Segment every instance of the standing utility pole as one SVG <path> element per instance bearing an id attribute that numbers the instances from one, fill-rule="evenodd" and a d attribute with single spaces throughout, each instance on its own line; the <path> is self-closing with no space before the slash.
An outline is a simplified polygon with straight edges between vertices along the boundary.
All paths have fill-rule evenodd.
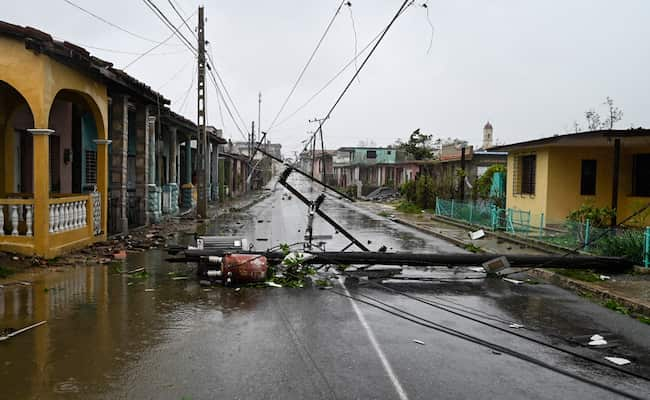
<path id="1" fill-rule="evenodd" d="M 206 168 L 208 164 L 207 159 L 209 155 L 207 149 L 206 122 L 206 102 L 205 79 L 206 58 L 205 53 L 204 14 L 204 9 L 201 5 L 198 10 L 198 61 L 197 100 L 197 147 L 198 153 L 197 166 L 198 190 L 197 217 L 202 218 L 207 218 L 208 202 L 208 175 Z"/>
<path id="2" fill-rule="evenodd" d="M 253 157 L 253 153 L 255 148 L 255 122 L 253 121 L 252 120 L 251 125 L 250 147 L 249 156 L 250 160 L 249 160 L 250 176 L 253 176 L 254 172 Z M 253 188 L 253 184 L 251 179 L 250 187 L 251 191 Z"/>
<path id="3" fill-rule="evenodd" d="M 318 122 L 319 126 L 317 131 L 320 135 L 321 148 L 320 161 L 320 170 L 321 174 L 320 179 L 325 181 L 325 172 L 326 174 L 325 165 L 325 161 L 324 146 L 323 131 L 322 126 L 323 122 L 327 120 L 327 117 L 322 119 L 314 118 L 313 120 L 309 120 L 310 123 Z M 314 160 L 316 141 L 317 138 L 314 135 L 313 139 L 312 166 L 312 177 L 314 172 L 313 164 Z"/>

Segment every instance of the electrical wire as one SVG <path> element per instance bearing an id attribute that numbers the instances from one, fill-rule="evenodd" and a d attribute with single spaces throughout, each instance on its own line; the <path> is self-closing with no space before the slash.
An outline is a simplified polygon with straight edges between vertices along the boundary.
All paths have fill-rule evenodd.
<path id="1" fill-rule="evenodd" d="M 81 43 L 74 43 L 79 45 L 84 48 L 87 48 L 99 51 L 102 51 L 110 53 L 130 55 L 141 55 L 143 52 L 127 51 L 113 49 L 101 47 L 93 46 Z M 165 56 L 179 54 L 183 53 L 187 50 L 183 50 L 171 52 L 158 53 L 148 54 L 154 56 Z"/>
<path id="2" fill-rule="evenodd" d="M 225 101 L 215 77 L 211 72 L 207 75 L 210 77 L 213 84 L 217 93 L 217 99 L 223 101 L 223 104 L 226 110 L 237 130 L 245 141 L 248 140 L 247 136 L 237 122 L 227 102 Z M 207 70 L 210 72 L 212 70 Z"/>
<path id="3" fill-rule="evenodd" d="M 362 297 L 369 299 L 370 301 L 332 289 L 329 292 L 348 298 L 385 312 L 392 315 L 430 329 L 473 343 L 527 362 L 590 385 L 614 394 L 631 399 L 637 400 L 641 400 L 642 398 L 624 391 L 576 374 L 507 347 L 499 345 L 442 325 L 399 308 L 367 295 L 359 295 Z"/>
<path id="4" fill-rule="evenodd" d="M 164 44 L 172 38 L 175 37 L 173 33 L 167 37 L 164 41 L 160 43 L 155 45 L 148 50 L 143 53 L 142 53 L 122 68 L 122 70 L 125 70 L 137 62 L 141 59 L 146 56 L 159 47 Z"/>
<path id="5" fill-rule="evenodd" d="M 355 57 L 351 58 L 341 69 L 318 90 L 306 101 L 289 115 L 283 119 L 274 126 L 277 128 L 285 123 L 308 105 L 318 96 L 325 90 L 340 76 L 353 64 L 355 64 L 355 70 L 356 68 L 356 62 L 359 57 L 365 53 L 368 48 L 370 48 L 381 35 L 385 29 L 384 27 L 382 30 L 357 53 Z"/>
<path id="6" fill-rule="evenodd" d="M 218 70 L 215 63 L 212 54 L 212 50 L 210 46 L 207 53 L 209 64 L 208 72 L 211 74 L 215 74 L 221 84 L 223 90 L 231 104 L 234 110 L 240 121 L 245 128 L 246 124 L 239 111 L 233 99 Z"/>
<path id="7" fill-rule="evenodd" d="M 426 17 L 431 31 L 429 43 L 427 51 L 427 54 L 429 54 L 432 46 L 434 35 L 435 30 L 433 25 L 429 14 L 429 10 L 428 1 L 421 5 L 426 11 Z"/>
<path id="8" fill-rule="evenodd" d="M 633 377 L 641 379 L 650 382 L 650 378 L 626 369 L 581 354 L 543 341 L 538 339 L 521 334 L 505 328 L 455 311 L 447 306 L 443 306 L 432 301 L 424 299 L 396 289 L 391 288 L 383 284 L 369 282 L 374 286 L 378 287 L 387 291 L 401 295 L 408 298 L 466 319 L 517 337 L 569 355 L 609 368 Z M 469 313 L 467 311 L 462 312 Z"/>
<path id="9" fill-rule="evenodd" d="M 163 42 L 145 37 L 124 28 L 88 10 L 69 0 L 62 0 L 70 5 L 95 18 L 103 22 L 108 25 L 132 36 L 139 39 L 153 43 L 161 44 L 165 42 Z"/>
<path id="10" fill-rule="evenodd" d="M 306 63 L 303 67 L 292 87 L 282 104 L 282 105 L 277 113 L 266 131 L 269 132 L 273 128 L 275 123 L 278 119 L 293 94 L 319 49 L 333 24 L 341 9 L 347 0 L 343 0 L 339 5 L 336 10 L 334 14 L 327 25 L 325 30 L 321 36 L 311 54 Z"/>
<path id="11" fill-rule="evenodd" d="M 414 0 L 404 0 L 400 7 L 381 34 L 361 64 L 329 110 L 324 118 L 325 122 L 330 119 L 331 115 L 347 92 L 370 58 L 374 53 L 383 39 L 394 23 L 407 7 L 413 4 Z M 308 150 L 308 146 L 311 144 L 311 140 L 315 140 L 316 137 L 322 130 L 324 123 L 322 123 L 313 134 L 303 149 L 303 152 Z M 293 168 L 297 164 L 298 160 L 293 163 Z"/>
<path id="12" fill-rule="evenodd" d="M 191 82 L 186 92 L 185 93 L 183 100 L 179 108 L 179 113 L 183 113 L 185 105 L 189 95 L 194 86 L 195 78 L 197 74 L 195 69 L 193 68 L 191 80 Z"/>
<path id="13" fill-rule="evenodd" d="M 182 72 L 188 67 L 193 60 L 189 60 L 189 61 L 185 63 L 182 67 L 173 74 L 172 75 L 168 80 L 157 88 L 158 92 L 172 81 Z"/>
<path id="14" fill-rule="evenodd" d="M 150 53 L 174 37 L 174 33 L 172 30 L 172 34 L 169 35 L 164 41 L 157 44 L 145 52 L 141 54 L 121 69 L 125 70 Z M 195 13 L 194 13 L 187 18 L 188 19 L 193 17 Z"/>
<path id="15" fill-rule="evenodd" d="M 184 45 L 195 55 L 197 54 L 197 50 L 193 43 L 188 40 L 180 31 L 177 27 L 173 25 L 169 19 L 158 7 L 152 0 L 142 0 L 150 9 L 161 21 L 166 26 L 172 31 L 181 42 Z M 187 23 L 184 20 L 183 23 Z"/>
<path id="16" fill-rule="evenodd" d="M 356 26 L 352 10 L 352 5 L 350 1 L 349 0 L 346 4 L 348 7 L 353 32 L 354 40 L 354 53 L 355 55 L 353 59 L 354 61 L 356 71 L 358 68 L 356 60 L 357 60 L 358 50 L 358 43 Z M 360 80 L 358 76 L 357 78 L 357 82 L 360 83 Z"/>
<path id="17" fill-rule="evenodd" d="M 181 6 L 176 3 L 176 1 L 168 0 L 169 3 L 176 14 L 177 14 L 181 21 L 184 21 L 184 24 L 192 36 L 196 39 L 197 39 L 196 33 L 192 30 L 190 26 L 185 21 L 185 19 L 182 14 L 178 10 L 174 3 L 178 5 L 178 9 Z"/>

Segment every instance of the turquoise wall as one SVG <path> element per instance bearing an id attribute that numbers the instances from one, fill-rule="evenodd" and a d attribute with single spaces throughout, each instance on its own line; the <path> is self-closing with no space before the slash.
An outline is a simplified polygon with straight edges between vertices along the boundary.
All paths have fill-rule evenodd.
<path id="1" fill-rule="evenodd" d="M 355 148 L 352 162 L 355 163 L 373 164 L 380 163 L 395 163 L 396 159 L 397 149 L 373 148 Z M 373 159 L 368 159 L 367 156 L 368 151 L 375 151 L 377 157 Z"/>

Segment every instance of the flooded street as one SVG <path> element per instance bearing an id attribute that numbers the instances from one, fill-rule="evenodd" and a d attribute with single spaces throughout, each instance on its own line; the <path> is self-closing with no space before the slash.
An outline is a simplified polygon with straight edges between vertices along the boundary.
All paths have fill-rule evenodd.
<path id="1" fill-rule="evenodd" d="M 402 320 L 329 291 L 310 287 L 300 289 L 200 287 L 191 264 L 169 264 L 164 250 L 154 250 L 129 256 L 125 263 L 90 267 L 79 267 L 18 278 L 33 281 L 32 285 L 11 285 L 0 289 L 0 328 L 19 328 L 45 319 L 48 323 L 0 343 L 0 399 L 367 399 L 560 398 L 611 399 L 612 393 L 511 357 Z M 437 270 L 426 273 L 440 280 L 429 283 L 387 283 L 388 287 L 455 306 L 479 318 L 515 322 L 526 326 L 519 332 L 600 359 L 609 355 L 624 356 L 634 362 L 630 370 L 648 375 L 650 360 L 650 337 L 647 326 L 548 284 L 515 286 L 499 280 L 476 279 L 477 273 Z M 436 322 L 515 349 L 572 372 L 643 397 L 650 397 L 648 383 L 502 333 L 372 285 L 348 286 L 349 293 L 372 296 Z M 207 233 L 247 237 L 257 250 L 303 240 L 307 209 L 296 198 L 288 199 L 279 185 L 276 192 L 250 209 L 221 216 L 207 227 Z M 463 251 L 452 245 L 328 197 L 322 208 L 374 250 L 383 245 L 394 251 L 453 252 Z M 615 346 L 605 350 L 591 350 L 578 345 L 570 338 L 599 333 L 613 334 Z M 344 237 L 317 219 L 315 234 L 334 236 L 326 245 L 328 250 L 338 250 L 348 244 Z M 305 181 L 293 182 L 312 199 L 319 193 Z M 125 276 L 119 270 L 131 270 L 145 266 L 148 276 Z M 190 237 L 177 237 L 178 243 L 187 243 Z M 408 270 L 409 274 L 420 275 L 426 272 Z"/>

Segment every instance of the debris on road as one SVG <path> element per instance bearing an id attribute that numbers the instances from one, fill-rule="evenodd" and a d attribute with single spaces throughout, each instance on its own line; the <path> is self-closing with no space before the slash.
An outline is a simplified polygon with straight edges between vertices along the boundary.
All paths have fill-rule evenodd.
<path id="1" fill-rule="evenodd" d="M 616 357 L 605 357 L 606 360 L 611 362 L 615 364 L 620 366 L 629 364 L 632 362 L 631 361 L 624 358 Z"/>
<path id="2" fill-rule="evenodd" d="M 180 280 L 185 280 L 190 279 L 186 276 L 178 276 L 170 278 L 175 281 Z"/>
<path id="3" fill-rule="evenodd" d="M 483 229 L 480 229 L 474 232 L 469 232 L 469 236 L 471 240 L 477 240 L 483 238 L 485 235 L 485 233 Z"/>
<path id="4" fill-rule="evenodd" d="M 278 288 L 282 288 L 282 285 L 275 283 L 271 281 L 268 281 L 266 282 L 267 286 Z"/>
<path id="5" fill-rule="evenodd" d="M 144 290 L 146 291 L 144 292 L 152 292 L 156 290 L 152 288 L 148 288 Z"/>
<path id="6" fill-rule="evenodd" d="M 39 326 L 44 324 L 48 321 L 45 320 L 31 325 L 21 329 L 17 330 L 10 329 L 9 328 L 10 332 L 5 334 L 2 336 L 0 336 L 0 341 L 4 341 L 9 339 L 12 337 L 22 333 Z"/>
<path id="7" fill-rule="evenodd" d="M 422 341 L 415 339 L 411 340 L 415 343 L 419 344 L 420 345 L 424 345 L 426 344 Z"/>
<path id="8" fill-rule="evenodd" d="M 610 276 L 604 275 L 600 275 L 599 278 L 604 281 L 605 280 L 610 280 L 611 278 Z"/>
<path id="9" fill-rule="evenodd" d="M 510 328 L 517 329 L 523 328 L 524 326 L 520 324 L 514 323 L 513 323 L 509 325 Z"/>
<path id="10" fill-rule="evenodd" d="M 512 279 L 510 278 L 503 278 L 502 280 L 516 285 L 520 285 L 526 282 L 524 282 L 524 281 Z"/>

